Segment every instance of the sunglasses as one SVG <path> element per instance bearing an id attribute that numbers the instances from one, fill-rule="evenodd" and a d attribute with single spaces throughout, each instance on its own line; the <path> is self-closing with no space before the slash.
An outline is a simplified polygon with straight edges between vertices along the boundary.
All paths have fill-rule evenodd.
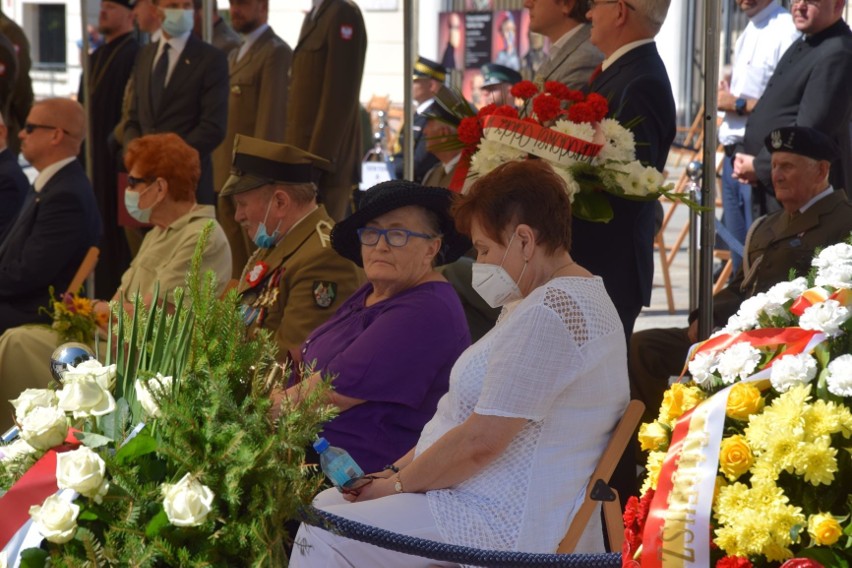
<path id="1" fill-rule="evenodd" d="M 149 184 L 153 183 L 157 178 L 140 178 L 128 175 L 127 179 L 129 188 L 132 188 L 144 183 Z"/>
<path id="2" fill-rule="evenodd" d="M 66 134 L 70 134 L 68 131 L 59 127 L 47 125 L 37 124 L 28 122 L 24 124 L 24 129 L 28 135 L 33 133 L 37 129 L 60 130 Z"/>

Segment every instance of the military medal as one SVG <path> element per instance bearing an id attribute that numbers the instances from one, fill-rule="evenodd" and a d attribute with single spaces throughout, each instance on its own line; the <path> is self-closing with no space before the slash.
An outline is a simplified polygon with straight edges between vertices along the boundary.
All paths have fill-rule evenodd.
<path id="1" fill-rule="evenodd" d="M 314 281 L 313 288 L 313 293 L 316 305 L 321 308 L 328 308 L 333 303 L 337 293 L 337 285 L 335 282 L 323 281 Z"/>
<path id="2" fill-rule="evenodd" d="M 258 261 L 246 275 L 245 279 L 248 284 L 252 287 L 256 286 L 263 278 L 269 270 L 269 265 L 262 261 Z"/>

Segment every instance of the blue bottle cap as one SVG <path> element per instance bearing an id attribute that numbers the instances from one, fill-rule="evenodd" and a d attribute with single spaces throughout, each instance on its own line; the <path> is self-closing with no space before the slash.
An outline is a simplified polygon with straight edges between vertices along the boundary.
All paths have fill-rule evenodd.
<path id="1" fill-rule="evenodd" d="M 321 453 L 325 451 L 330 445 L 328 441 L 324 437 L 320 437 L 313 443 L 313 447 L 317 453 Z"/>

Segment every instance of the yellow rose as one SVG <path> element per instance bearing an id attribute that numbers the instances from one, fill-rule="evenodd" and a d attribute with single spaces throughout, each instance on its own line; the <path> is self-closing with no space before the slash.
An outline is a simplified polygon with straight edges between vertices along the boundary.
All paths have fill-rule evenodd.
<path id="1" fill-rule="evenodd" d="M 755 461 L 753 455 L 744 437 L 740 435 L 734 435 L 723 440 L 721 446 L 720 451 L 719 466 L 722 473 L 731 481 L 736 480 L 739 476 L 748 471 Z"/>
<path id="2" fill-rule="evenodd" d="M 808 532 L 816 545 L 822 545 L 829 546 L 835 544 L 844 533 L 839 523 L 834 517 L 829 514 L 820 513 L 820 514 L 811 515 L 808 520 Z"/>
<path id="3" fill-rule="evenodd" d="M 704 396 L 701 390 L 693 386 L 689 386 L 679 383 L 675 383 L 665 392 L 660 412 L 659 420 L 665 424 L 672 426 L 682 415 L 696 406 L 703 400 Z"/>
<path id="4" fill-rule="evenodd" d="M 642 451 L 648 451 L 665 450 L 668 446 L 670 430 L 664 427 L 659 421 L 648 423 L 644 423 L 640 428 L 638 436 Z"/>
<path id="5" fill-rule="evenodd" d="M 742 421 L 747 421 L 752 414 L 760 413 L 764 406 L 764 400 L 759 389 L 751 383 L 738 382 L 732 387 L 729 394 L 726 411 L 727 416 L 732 419 Z"/>

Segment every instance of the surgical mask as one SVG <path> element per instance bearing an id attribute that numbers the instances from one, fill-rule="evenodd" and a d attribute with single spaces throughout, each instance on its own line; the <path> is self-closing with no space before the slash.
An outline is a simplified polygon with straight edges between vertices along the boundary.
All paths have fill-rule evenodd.
<path id="1" fill-rule="evenodd" d="M 150 219 L 154 205 L 144 209 L 139 208 L 139 202 L 142 194 L 146 192 L 157 183 L 156 181 L 140 192 L 130 190 L 126 190 L 124 194 L 124 202 L 129 215 L 136 220 L 142 223 L 148 223 Z"/>
<path id="2" fill-rule="evenodd" d="M 504 262 L 515 236 L 513 234 L 500 265 L 481 263 L 473 263 L 472 268 L 472 287 L 491 308 L 497 308 L 513 301 L 522 299 L 523 295 L 517 284 L 503 267 Z M 526 261 L 518 280 L 520 282 L 524 274 L 527 265 Z"/>
<path id="3" fill-rule="evenodd" d="M 162 26 L 163 30 L 171 37 L 178 37 L 193 29 L 194 21 L 194 11 L 190 9 L 188 10 L 171 8 L 163 9 L 165 16 Z"/>
<path id="4" fill-rule="evenodd" d="M 275 247 L 277 240 L 280 235 L 280 221 L 271 235 L 268 234 L 266 226 L 266 221 L 272 204 L 272 200 L 270 200 L 264 219 L 259 225 L 253 238 L 254 243 L 260 248 L 266 249 L 270 249 Z"/>

